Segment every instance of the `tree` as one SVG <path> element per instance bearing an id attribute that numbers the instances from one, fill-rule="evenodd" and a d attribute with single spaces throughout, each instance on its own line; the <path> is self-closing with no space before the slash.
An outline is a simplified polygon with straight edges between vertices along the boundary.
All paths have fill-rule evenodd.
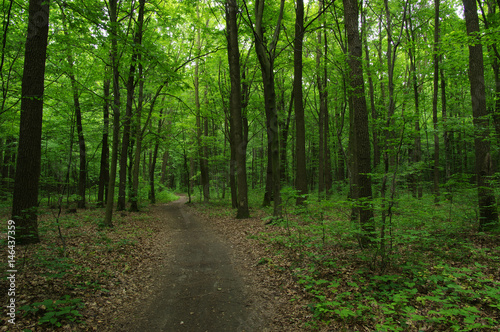
<path id="1" fill-rule="evenodd" d="M 281 0 L 279 13 L 271 40 L 268 43 L 264 33 L 265 28 L 263 24 L 265 0 L 257 0 L 255 3 L 255 26 L 252 25 L 255 39 L 255 48 L 261 69 L 264 89 L 264 95 L 266 119 L 266 125 L 268 141 L 268 163 L 267 182 L 272 186 L 266 186 L 266 193 L 264 199 L 264 205 L 269 205 L 271 196 L 269 191 L 272 187 L 274 206 L 273 216 L 280 217 L 282 213 L 281 192 L 280 194 L 281 187 L 279 145 L 279 129 L 278 114 L 276 104 L 276 97 L 274 75 L 274 63 L 277 55 L 276 50 L 277 45 L 282 24 L 284 5 L 285 1 Z M 247 9 L 247 14 L 250 20 L 250 15 Z M 270 174 L 273 181 L 269 181 Z"/>
<path id="2" fill-rule="evenodd" d="M 303 101 L 302 78 L 302 69 L 303 71 L 302 57 L 304 30 L 304 5 L 303 0 L 296 0 L 296 7 L 295 35 L 294 44 L 294 105 L 296 125 L 296 171 L 296 176 L 295 183 L 298 194 L 296 201 L 297 205 L 301 205 L 304 203 L 307 192 L 307 176 L 306 159 L 305 136 L 305 122 Z"/>
<path id="3" fill-rule="evenodd" d="M 439 74 L 439 56 L 438 52 L 439 36 L 439 6 L 440 0 L 434 0 L 435 9 L 434 26 L 434 37 L 433 60 L 434 71 L 433 82 L 433 99 L 432 103 L 433 115 L 434 137 L 434 156 L 433 179 L 433 190 L 435 203 L 439 203 L 439 141 L 437 109 L 438 108 Z"/>
<path id="4" fill-rule="evenodd" d="M 67 74 L 70 80 L 73 94 L 73 99 L 79 147 L 79 159 L 80 163 L 79 168 L 78 193 L 79 197 L 77 205 L 78 208 L 82 209 L 86 207 L 86 197 L 85 199 L 87 176 L 87 166 L 86 147 L 82 122 L 82 111 L 80 101 L 80 94 L 77 81 L 75 75 L 75 66 L 72 51 L 69 47 L 68 49 L 66 58 L 68 63 L 69 69 Z M 69 34 L 67 27 L 67 18 L 65 13 L 64 6 L 58 3 L 62 16 L 62 23 L 65 37 L 68 38 Z"/>
<path id="5" fill-rule="evenodd" d="M 118 7 L 118 0 L 110 0 L 109 3 L 110 29 L 111 47 L 110 57 L 112 70 L 113 94 L 113 102 L 112 106 L 113 116 L 113 135 L 112 152 L 110 166 L 108 193 L 106 201 L 106 210 L 104 224 L 107 227 L 112 227 L 112 217 L 114 201 L 114 197 L 116 178 L 119 143 L 120 123 L 120 99 L 119 76 L 118 43 L 118 23 L 117 19 Z"/>
<path id="6" fill-rule="evenodd" d="M 350 104 L 353 109 L 354 138 L 353 151 L 353 162 L 354 168 L 352 176 L 355 177 L 355 182 L 353 198 L 359 207 L 359 220 L 362 231 L 361 241 L 360 242 L 363 247 L 370 245 L 374 238 L 373 212 L 371 200 L 372 198 L 372 191 L 370 174 L 371 172 L 371 156 L 368 123 L 368 114 L 364 88 L 363 71 L 361 60 L 362 58 L 362 48 L 358 25 L 358 4 L 357 0 L 343 0 L 344 8 L 345 28 L 347 33 L 348 51 L 349 78 L 350 94 Z"/>
<path id="7" fill-rule="evenodd" d="M 127 90 L 126 108 L 125 113 L 123 131 L 123 135 L 120 158 L 119 185 L 117 211 L 125 210 L 126 200 L 127 161 L 128 153 L 130 145 L 130 141 L 131 131 L 130 133 L 132 115 L 133 101 L 136 83 L 136 77 L 135 73 L 137 65 L 137 60 L 140 52 L 142 52 L 141 48 L 143 31 L 144 12 L 145 0 L 139 0 L 139 10 L 136 31 L 134 35 L 132 55 L 129 70 L 128 78 L 126 86 Z"/>
<path id="8" fill-rule="evenodd" d="M 105 75 L 103 83 L 103 124 L 102 133 L 101 150 L 100 165 L 99 178 L 98 195 L 97 202 L 99 206 L 104 207 L 106 201 L 108 184 L 109 182 L 109 144 L 108 140 L 109 136 L 109 116 L 110 92 L 111 80 L 109 76 L 110 70 L 109 65 L 106 65 L 104 71 Z"/>
<path id="9" fill-rule="evenodd" d="M 489 179 L 493 173 L 492 159 L 490 152 L 488 115 L 490 115 L 486 105 L 486 97 L 484 73 L 483 53 L 481 43 L 479 39 L 479 22 L 475 0 L 463 0 L 467 32 L 468 35 L 471 40 L 469 44 L 469 68 L 468 72 L 470 84 L 470 90 L 475 131 L 474 146 L 475 144 L 475 160 L 476 182 L 478 189 L 479 223 L 479 229 L 482 231 L 490 230 L 498 226 L 498 217 L 496 201 L 493 189 L 489 183 Z"/>
<path id="10" fill-rule="evenodd" d="M 230 107 L 230 116 L 233 138 L 232 142 L 235 146 L 235 161 L 237 173 L 238 208 L 236 217 L 240 219 L 249 217 L 248 203 L 246 165 L 247 142 L 244 138 L 243 131 L 241 111 L 241 88 L 240 67 L 238 39 L 237 10 L 236 0 L 227 0 L 226 5 L 227 42 L 228 51 L 228 58 L 231 82 Z"/>
<path id="11" fill-rule="evenodd" d="M 199 163 L 203 196 L 204 201 L 208 202 L 210 198 L 210 182 L 208 166 L 208 153 L 207 142 L 202 138 L 208 136 L 208 119 L 201 116 L 199 80 L 200 76 L 199 74 L 200 60 L 196 58 L 195 62 L 194 85 L 196 116 L 197 138 Z M 199 26 L 196 30 L 196 39 L 197 57 L 201 54 L 202 45 L 201 44 L 201 32 Z M 199 6 L 197 4 L 197 18 L 200 19 Z"/>
<path id="12" fill-rule="evenodd" d="M 21 97 L 21 116 L 18 152 L 12 209 L 12 218 L 16 223 L 16 236 L 17 244 L 38 243 L 39 239 L 37 218 L 38 196 L 38 189 L 41 166 L 41 148 L 44 88 L 45 67 L 49 22 L 49 2 L 44 0 L 30 0 L 28 12 L 28 28 L 25 47 L 25 53 Z"/>

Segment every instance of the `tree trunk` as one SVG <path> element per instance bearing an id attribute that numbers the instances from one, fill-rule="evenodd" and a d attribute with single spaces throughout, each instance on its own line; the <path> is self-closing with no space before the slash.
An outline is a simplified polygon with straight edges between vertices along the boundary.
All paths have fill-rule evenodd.
<path id="1" fill-rule="evenodd" d="M 82 112 L 80 104 L 78 84 L 75 75 L 73 55 L 71 49 L 68 48 L 67 59 L 69 70 L 67 74 L 70 80 L 72 91 L 75 111 L 76 123 L 79 147 L 79 159 L 80 163 L 79 168 L 79 176 L 77 193 L 79 197 L 77 204 L 78 208 L 84 209 L 86 205 L 86 200 L 85 196 L 86 190 L 87 168 L 86 155 L 86 148 L 82 123 Z M 69 38 L 69 33 L 67 30 L 65 10 L 63 6 L 59 5 L 62 16 L 62 24 L 65 36 Z"/>
<path id="2" fill-rule="evenodd" d="M 229 125 L 229 135 L 230 151 L 229 174 L 229 178 L 230 188 L 231 194 L 232 208 L 238 208 L 237 188 L 236 177 L 236 146 L 234 142 L 234 136 L 233 132 L 234 128 L 233 126 Z M 229 122 L 232 122 L 231 118 L 231 114 L 229 114 Z"/>
<path id="3" fill-rule="evenodd" d="M 141 115 L 143 106 L 144 94 L 144 86 L 143 67 L 141 61 L 142 57 L 140 53 L 138 57 L 139 66 L 138 71 L 139 77 L 139 81 L 138 106 L 136 112 L 136 139 L 136 148 L 135 148 L 133 161 L 134 161 L 133 169 L 132 182 L 132 187 L 130 193 L 130 204 L 129 211 L 134 212 L 138 212 L 139 210 L 138 204 L 139 182 L 140 157 L 142 150 L 142 139 L 144 132 L 141 127 Z M 147 126 L 147 122 L 144 126 L 144 130 Z"/>
<path id="4" fill-rule="evenodd" d="M 303 46 L 304 14 L 304 5 L 303 0 L 296 0 L 296 15 L 295 28 L 294 51 L 294 103 L 296 131 L 296 181 L 295 186 L 298 192 L 296 200 L 296 205 L 303 205 L 308 191 L 307 184 L 306 150 L 305 145 L 305 121 L 303 101 L 302 78 L 302 54 Z"/>
<path id="5" fill-rule="evenodd" d="M 167 181 L 167 168 L 169 160 L 169 153 L 170 152 L 166 151 L 163 153 L 161 169 L 161 174 L 160 183 L 163 185 L 168 186 Z"/>
<path id="6" fill-rule="evenodd" d="M 349 76 L 351 92 L 350 96 L 354 117 L 354 132 L 356 139 L 354 147 L 354 163 L 356 166 L 356 173 L 352 176 L 357 178 L 356 185 L 359 210 L 359 217 L 362 233 L 360 242 L 363 247 L 369 246 L 374 240 L 373 210 L 371 201 L 372 197 L 371 179 L 369 174 L 371 173 L 370 143 L 368 125 L 368 114 L 364 90 L 363 72 L 361 60 L 362 56 L 362 48 L 358 25 L 358 5 L 357 0 L 343 0 L 345 21 L 348 43 L 348 62 L 350 71 Z"/>
<path id="7" fill-rule="evenodd" d="M 103 87 L 104 93 L 103 102 L 104 100 L 103 109 L 103 130 L 102 139 L 101 154 L 100 163 L 99 182 L 97 204 L 99 206 L 104 207 L 105 202 L 105 198 L 107 194 L 109 179 L 109 145 L 108 141 L 109 133 L 109 101 L 111 80 L 108 76 L 109 71 L 106 65 L 104 82 Z"/>
<path id="8" fill-rule="evenodd" d="M 439 8 L 440 0 L 434 0 L 435 11 L 434 24 L 434 36 L 433 59 L 434 67 L 433 90 L 433 99 L 432 103 L 433 113 L 434 142 L 434 155 L 433 178 L 433 192 L 435 197 L 433 201 L 437 204 L 439 201 L 439 194 L 440 196 L 439 187 L 439 141 L 437 109 L 438 103 L 439 79 L 439 57 L 438 53 L 439 33 L 440 35 L 439 26 Z"/>
<path id="9" fill-rule="evenodd" d="M 488 124 L 488 119 L 489 113 L 486 106 L 486 99 L 483 56 L 481 40 L 477 40 L 479 33 L 479 21 L 477 13 L 477 8 L 475 0 L 463 0 L 467 32 L 468 36 L 475 39 L 475 44 L 469 43 L 469 72 L 470 90 L 472 102 L 473 120 L 476 133 L 474 141 L 475 147 L 475 167 L 478 190 L 479 222 L 479 227 L 480 231 L 488 231 L 498 226 L 498 217 L 496 201 L 493 189 L 488 181 L 493 172 L 491 161 Z"/>
<path id="10" fill-rule="evenodd" d="M 28 12 L 28 27 L 25 48 L 25 56 L 22 81 L 20 129 L 18 151 L 12 208 L 12 218 L 15 222 L 16 230 L 16 245 L 38 243 L 39 239 L 37 218 L 38 202 L 38 189 L 41 166 L 41 149 L 42 127 L 44 83 L 46 53 L 49 24 L 49 2 L 40 0 L 30 0 Z"/>
<path id="11" fill-rule="evenodd" d="M 268 168 L 270 167 L 272 171 L 272 192 L 274 204 L 273 216 L 277 217 L 281 217 L 282 213 L 282 206 L 280 189 L 281 189 L 279 145 L 279 125 L 276 104 L 276 98 L 274 76 L 274 64 L 276 47 L 281 27 L 281 21 L 283 16 L 284 0 L 281 0 L 280 7 L 280 11 L 272 40 L 268 47 L 264 39 L 264 27 L 262 26 L 264 10 L 264 0 L 257 0 L 255 3 L 255 46 L 257 55 L 261 68 L 264 89 L 264 93 L 266 116 L 266 124 L 269 150 L 268 157 L 272 162 L 268 162 Z M 269 193 L 266 189 L 266 195 L 269 199 Z"/>
<path id="12" fill-rule="evenodd" d="M 112 149 L 107 199 L 106 200 L 106 208 L 105 217 L 103 225 L 107 227 L 113 227 L 112 220 L 115 187 L 118 156 L 120 125 L 120 99 L 119 76 L 118 41 L 117 10 L 118 0 L 110 0 L 109 3 L 111 28 L 110 26 L 111 50 L 111 62 L 113 74 L 113 102 L 112 106 L 113 114 L 113 136 Z"/>
<path id="13" fill-rule="evenodd" d="M 375 105 L 375 96 L 373 80 L 371 67 L 370 62 L 370 57 L 367 39 L 368 32 L 363 34 L 363 39 L 366 63 L 367 75 L 369 90 L 370 103 L 372 118 L 372 129 L 373 151 L 373 167 L 376 168 L 380 163 L 380 151 L 378 137 L 378 124 L 377 126 L 378 114 L 377 109 Z M 363 25 L 366 26 L 366 17 L 363 12 Z"/>
<path id="14" fill-rule="evenodd" d="M 136 32 L 134 36 L 133 48 L 126 89 L 127 89 L 127 93 L 126 108 L 123 127 L 123 135 L 120 158 L 119 184 L 119 188 L 117 210 L 120 211 L 125 210 L 126 200 L 127 156 L 128 158 L 131 131 L 130 133 L 131 123 L 133 102 L 135 87 L 135 74 L 139 52 L 141 52 L 139 47 L 142 43 L 142 28 L 143 24 L 145 0 L 139 0 L 139 11 Z"/>
<path id="15" fill-rule="evenodd" d="M 238 207 L 236 219 L 249 218 L 247 190 L 246 159 L 247 142 L 245 140 L 245 136 L 243 132 L 243 128 L 241 112 L 242 108 L 241 101 L 242 96 L 241 91 L 240 65 L 238 39 L 237 8 L 236 0 L 227 0 L 226 7 L 227 40 L 228 42 L 228 59 L 231 83 L 230 105 L 231 119 L 231 125 L 234 129 L 233 131 L 234 138 L 233 142 L 235 146 L 235 160 L 237 175 Z"/>
<path id="16" fill-rule="evenodd" d="M 206 153 L 207 149 L 206 144 L 207 144 L 204 138 L 205 125 L 207 125 L 207 135 L 208 133 L 208 123 L 206 118 L 201 116 L 201 113 L 199 83 L 199 59 L 195 60 L 194 86 L 196 118 L 197 134 L 198 155 L 198 159 L 200 170 L 201 183 L 204 202 L 208 202 L 210 198 L 210 194 L 208 164 L 208 156 Z M 196 43 L 198 54 L 201 54 L 201 34 L 200 29 L 197 29 L 196 34 Z M 197 8 L 197 17 L 200 18 L 199 16 L 198 5 Z"/>
<path id="17" fill-rule="evenodd" d="M 409 49 L 410 67 L 414 99 L 415 114 L 414 127 L 414 145 L 412 153 L 412 160 L 418 169 L 414 171 L 410 178 L 410 187 L 414 198 L 422 199 L 423 191 L 421 181 L 422 176 L 419 165 L 422 159 L 421 137 L 420 128 L 420 107 L 419 102 L 418 79 L 416 64 L 416 50 L 415 46 L 416 42 L 416 34 L 413 28 L 411 6 L 410 4 L 409 11 L 409 16 L 407 22 L 407 34 L 412 43 Z"/>
<path id="18" fill-rule="evenodd" d="M 155 170 L 158 153 L 159 149 L 159 145 L 160 143 L 158 137 L 157 139 L 154 146 L 153 151 L 150 168 L 149 171 L 149 180 L 150 184 L 149 197 L 151 205 L 156 203 L 155 188 Z M 161 108 L 159 114 L 158 122 L 157 135 L 159 138 L 162 129 L 163 121 L 162 117 L 163 115 L 163 108 Z M 191 169 L 193 168 L 192 166 Z"/>

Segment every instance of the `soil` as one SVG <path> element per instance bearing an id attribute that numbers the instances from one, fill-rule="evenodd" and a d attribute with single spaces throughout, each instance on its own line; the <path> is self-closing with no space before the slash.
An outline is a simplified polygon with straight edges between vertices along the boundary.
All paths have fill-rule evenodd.
<path id="1" fill-rule="evenodd" d="M 186 204 L 186 197 L 181 197 L 178 201 L 168 204 L 155 207 L 154 214 L 163 234 L 157 237 L 159 247 L 163 248 L 151 279 L 147 282 L 153 287 L 142 287 L 150 290 L 149 295 L 145 296 L 132 307 L 124 310 L 117 324 L 110 327 L 109 331 L 187 331 L 191 332 L 206 331 L 286 331 L 300 330 L 291 322 L 282 323 L 283 319 L 294 312 L 276 284 L 269 281 L 268 270 L 260 270 L 256 263 L 258 258 L 248 244 L 246 225 L 239 231 L 234 219 L 223 220 L 209 220 L 197 212 Z M 245 221 L 260 224 L 263 222 L 254 219 Z M 247 244 L 242 246 L 242 241 Z"/>
<path id="2" fill-rule="evenodd" d="M 63 243 L 53 223 L 58 220 L 52 211 L 45 211 L 40 217 L 44 229 L 42 242 L 18 250 L 19 272 L 16 279 L 16 308 L 24 306 L 37 309 L 37 313 L 21 311 L 16 317 L 16 325 L 8 324 L 5 310 L 0 310 L 0 331 L 97 331 L 101 332 L 211 331 L 307 331 L 303 324 L 311 318 L 302 290 L 290 273 L 286 273 L 290 261 L 267 258 L 272 255 L 268 244 L 257 239 L 261 233 L 268 231 L 263 221 L 263 212 L 259 210 L 251 211 L 253 218 L 238 220 L 234 218 L 235 211 L 201 203 L 186 204 L 187 198 L 182 196 L 177 202 L 152 205 L 137 213 L 123 212 L 115 213 L 113 230 L 101 229 L 95 221 L 103 218 L 104 210 L 91 209 L 64 219 L 62 225 Z M 40 319 L 50 311 L 40 302 L 65 298 L 67 305 L 79 300 L 84 305 L 77 308 L 78 316 L 62 316 L 52 325 L 47 323 L 41 324 Z M 0 278 L 0 289 L 7 287 L 7 280 Z M 5 292 L 0 295 L 1 303 L 8 300 Z"/>
<path id="3" fill-rule="evenodd" d="M 129 322 L 122 322 L 123 331 L 255 331 L 261 329 L 263 322 L 256 318 L 255 309 L 247 296 L 244 282 L 233 268 L 230 256 L 230 247 L 219 238 L 214 233 L 201 219 L 186 211 L 183 205 L 187 199 L 183 197 L 176 202 L 158 207 L 163 215 L 161 222 L 169 235 L 169 243 L 165 243 L 164 259 L 155 278 L 156 287 L 153 296 L 148 299 L 148 303 L 139 308 L 144 309 L 133 317 L 141 317 L 131 325 Z"/>

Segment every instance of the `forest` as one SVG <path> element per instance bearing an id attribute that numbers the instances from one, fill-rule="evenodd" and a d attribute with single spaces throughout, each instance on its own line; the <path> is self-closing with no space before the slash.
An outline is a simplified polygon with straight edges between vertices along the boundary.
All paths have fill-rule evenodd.
<path id="1" fill-rule="evenodd" d="M 10 258 L 2 260 L 2 283 L 8 284 L 8 262 L 16 261 L 19 271 L 47 271 L 52 284 L 82 264 L 99 264 L 78 248 L 78 237 L 87 232 L 96 246 L 107 243 L 102 255 L 118 255 L 122 246 L 143 248 L 144 237 L 151 236 L 151 210 L 184 195 L 196 213 L 243 225 L 254 219 L 255 229 L 240 228 L 251 245 L 261 247 L 254 266 L 276 276 L 296 286 L 285 295 L 303 311 L 296 330 L 457 331 L 496 331 L 500 326 L 500 259 L 498 205 L 500 193 L 500 0 L 305 0 L 86 0 L 3 0 L 2 5 L 0 129 L 0 212 L 5 239 L 0 240 Z M 80 316 L 84 306 L 68 288 L 46 291 L 60 296 L 46 303 L 26 286 L 26 298 L 16 315 L 38 326 L 82 328 Z M 88 288 L 104 277 L 88 274 L 82 285 Z M 64 305 L 72 310 L 55 315 Z M 133 230 L 135 222 L 146 229 Z"/>

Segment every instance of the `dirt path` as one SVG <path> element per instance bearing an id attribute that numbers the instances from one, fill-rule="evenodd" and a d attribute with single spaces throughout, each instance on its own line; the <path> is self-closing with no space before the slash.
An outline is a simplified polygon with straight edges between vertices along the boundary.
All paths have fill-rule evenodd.
<path id="1" fill-rule="evenodd" d="M 246 296 L 248 288 L 233 267 L 230 257 L 231 247 L 211 230 L 207 222 L 190 213 L 184 205 L 186 198 L 182 197 L 179 201 L 159 207 L 166 230 L 164 261 L 155 272 L 155 285 L 153 295 L 147 299 L 149 303 L 144 303 L 135 317 L 122 327 L 127 331 L 187 331 L 191 332 L 202 331 L 260 331 L 263 323 L 259 320 L 251 301 Z"/>

